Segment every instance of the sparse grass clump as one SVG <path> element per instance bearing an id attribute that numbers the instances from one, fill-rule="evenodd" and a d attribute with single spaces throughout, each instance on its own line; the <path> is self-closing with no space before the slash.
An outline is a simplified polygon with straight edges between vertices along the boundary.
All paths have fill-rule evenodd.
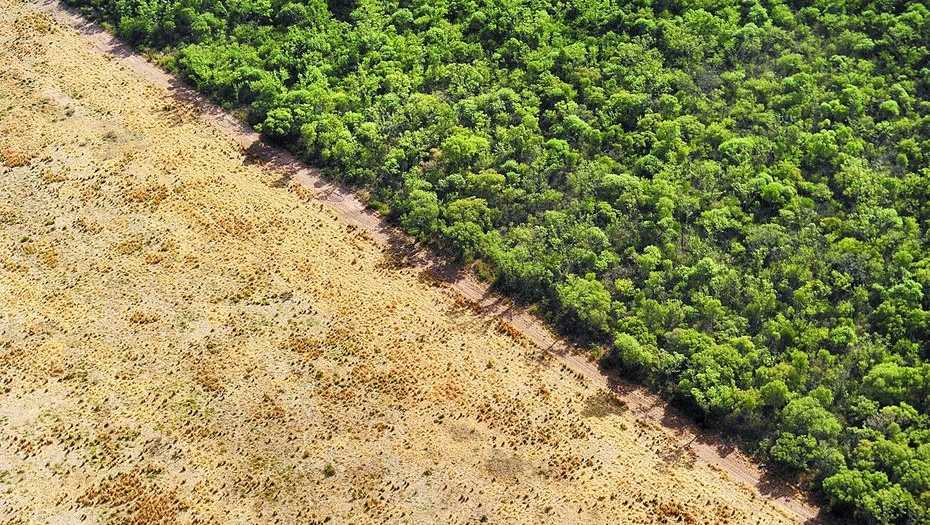
<path id="1" fill-rule="evenodd" d="M 330 463 L 327 463 L 323 469 L 323 475 L 326 479 L 327 478 L 334 476 L 336 473 L 335 467 Z"/>

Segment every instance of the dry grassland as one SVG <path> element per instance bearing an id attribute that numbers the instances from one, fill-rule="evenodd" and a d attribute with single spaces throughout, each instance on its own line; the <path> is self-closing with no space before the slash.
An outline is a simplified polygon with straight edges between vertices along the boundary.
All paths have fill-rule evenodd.
<path id="1" fill-rule="evenodd" d="M 279 183 L 281 174 L 245 156 L 238 145 L 190 107 L 111 58 L 94 51 L 82 36 L 21 0 L 0 0 L 0 321 L 0 523 L 362 523 L 366 522 L 697 523 L 790 523 L 793 519 L 752 489 L 684 453 L 665 430 L 634 415 L 612 397 L 523 340 L 513 338 L 495 318 L 478 315 L 442 287 L 434 287 L 415 269 L 396 264 L 388 249 L 341 221 L 331 209 Z"/>

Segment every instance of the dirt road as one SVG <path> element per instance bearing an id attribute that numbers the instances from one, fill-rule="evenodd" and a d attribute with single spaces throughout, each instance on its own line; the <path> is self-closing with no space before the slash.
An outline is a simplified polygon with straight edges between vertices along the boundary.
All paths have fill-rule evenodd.
<path id="1" fill-rule="evenodd" d="M 753 462 L 704 435 L 645 389 L 606 376 L 525 310 L 512 305 L 466 273 L 450 277 L 442 263 L 423 252 L 407 253 L 405 238 L 369 211 L 347 190 L 327 182 L 282 151 L 260 144 L 259 136 L 96 28 L 55 3 L 31 4 L 3 0 L 3 60 L 16 66 L 3 75 L 1 146 L 5 148 L 3 228 L 5 341 L 0 339 L 5 388 L 0 435 L 16 452 L 0 454 L 0 478 L 16 476 L 0 511 L 38 521 L 67 522 L 79 515 L 105 521 L 108 514 L 134 517 L 167 512 L 182 521 L 288 521 L 307 511 L 317 519 L 412 521 L 422 520 L 597 521 L 620 517 L 631 522 L 766 523 L 816 521 L 816 508 L 783 488 L 774 492 Z M 615 391 L 622 405 L 597 393 L 601 387 Z M 107 417 L 79 420 L 86 409 Z M 557 359 L 548 365 L 541 349 Z"/>

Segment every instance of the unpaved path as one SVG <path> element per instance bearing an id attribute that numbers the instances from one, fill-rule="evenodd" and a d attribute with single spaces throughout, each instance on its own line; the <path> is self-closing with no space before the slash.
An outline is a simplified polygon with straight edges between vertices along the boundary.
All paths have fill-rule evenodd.
<path id="1" fill-rule="evenodd" d="M 646 425 L 637 431 L 638 436 L 641 432 L 650 433 L 654 427 L 662 436 L 660 451 L 655 452 L 659 455 L 651 460 L 643 459 L 651 456 L 646 452 L 642 452 L 643 456 L 631 462 L 626 460 L 625 467 L 631 470 L 625 473 L 627 479 L 626 484 L 633 482 L 634 486 L 647 487 L 652 487 L 660 492 L 664 491 L 673 494 L 673 499 L 668 502 L 656 502 L 654 495 L 651 505 L 660 505 L 662 511 L 671 516 L 677 515 L 698 521 L 711 523 L 725 520 L 746 523 L 756 522 L 767 523 L 781 521 L 786 518 L 799 522 L 816 519 L 816 508 L 806 502 L 798 495 L 785 490 L 774 493 L 765 481 L 762 472 L 750 461 L 737 451 L 729 450 L 717 442 L 714 436 L 708 436 L 698 431 L 676 412 L 668 407 L 662 400 L 642 388 L 614 378 L 608 378 L 592 363 L 586 358 L 575 353 L 571 347 L 552 334 L 543 323 L 522 308 L 514 306 L 504 299 L 489 291 L 486 285 L 477 281 L 469 273 L 460 273 L 452 277 L 448 277 L 448 272 L 441 262 L 434 259 L 422 251 L 409 252 L 402 248 L 408 245 L 403 236 L 387 225 L 376 215 L 369 211 L 354 197 L 350 191 L 322 180 L 316 172 L 307 168 L 295 160 L 287 153 L 261 144 L 257 135 L 227 114 L 205 101 L 189 90 L 178 84 L 174 79 L 126 48 L 95 26 L 87 23 L 72 13 L 56 3 L 43 3 L 40 8 L 53 16 L 56 21 L 79 31 L 84 41 L 90 43 L 93 51 L 107 60 L 126 67 L 134 76 L 144 78 L 154 86 L 171 93 L 177 107 L 196 116 L 198 120 L 214 129 L 221 130 L 225 136 L 225 140 L 232 139 L 248 154 L 245 160 L 253 162 L 257 159 L 261 159 L 260 168 L 265 174 L 272 176 L 271 185 L 263 190 L 254 187 L 238 188 L 240 194 L 254 195 L 255 200 L 261 198 L 268 191 L 278 191 L 275 186 L 289 186 L 293 192 L 300 194 L 310 194 L 318 201 L 325 202 L 328 206 L 328 211 L 334 212 L 340 223 L 351 225 L 355 230 L 346 241 L 346 232 L 334 233 L 334 227 L 327 224 L 324 229 L 330 235 L 349 243 L 357 242 L 363 245 L 371 240 L 376 244 L 392 247 L 387 253 L 394 259 L 401 258 L 404 266 L 409 269 L 412 264 L 420 275 L 420 281 L 424 275 L 430 275 L 432 280 L 439 278 L 441 283 L 451 291 L 453 295 L 459 295 L 458 302 L 467 309 L 477 310 L 478 316 L 473 318 L 474 312 L 459 314 L 467 319 L 455 327 L 465 332 L 472 330 L 472 326 L 488 316 L 497 316 L 504 321 L 500 331 L 507 332 L 517 331 L 531 343 L 533 347 L 546 350 L 556 357 L 569 370 L 576 375 L 586 378 L 590 384 L 609 388 L 615 392 L 629 411 L 623 414 L 614 414 L 595 403 L 591 411 L 599 415 L 595 430 L 587 430 L 588 435 L 592 433 L 599 438 L 588 437 L 584 439 L 596 439 L 598 443 L 587 443 L 587 447 L 602 448 L 600 455 L 609 454 L 615 452 L 615 447 L 628 448 L 630 454 L 640 454 L 634 450 L 643 444 L 636 444 L 637 441 L 647 439 L 641 436 L 632 442 L 610 431 L 605 425 L 609 424 L 622 427 L 625 423 L 620 419 L 624 418 L 631 419 L 637 425 Z M 244 247 L 253 246 L 260 255 L 263 249 L 271 252 L 273 248 L 261 244 L 261 240 L 249 236 L 254 234 L 254 225 L 250 222 L 271 221 L 269 228 L 273 230 L 277 227 L 274 217 L 253 211 L 251 215 L 215 218 L 217 214 L 208 207 L 205 211 L 198 212 L 191 201 L 190 206 L 190 212 L 198 216 L 206 223 L 213 219 L 215 224 L 219 224 L 223 231 L 234 236 L 246 230 L 246 234 L 239 247 Z M 650 500 L 647 492 L 626 499 L 624 504 L 631 509 L 625 514 L 609 503 L 604 504 L 606 508 L 592 514 L 589 510 L 579 509 L 577 516 L 581 516 L 585 520 L 595 520 L 622 515 L 626 515 L 632 522 L 649 521 L 649 515 L 655 520 L 665 515 L 656 512 L 656 507 L 650 507 L 646 505 L 644 514 L 639 507 Z M 530 453 L 520 450 L 516 443 L 509 444 L 517 448 L 503 455 L 489 456 L 492 465 L 499 470 L 501 464 L 508 466 L 494 478 L 518 477 L 514 472 L 518 473 L 528 469 L 532 461 L 527 459 Z M 564 384 L 564 379 L 553 379 L 549 377 L 541 377 L 536 373 L 526 373 L 522 380 L 527 382 L 538 381 L 540 386 L 538 392 L 547 399 L 551 396 L 556 396 L 553 386 L 571 391 L 582 392 L 589 390 L 590 386 L 581 387 L 577 386 L 570 387 Z M 77 88 L 71 86 L 66 89 L 62 86 L 54 87 L 54 82 L 44 78 L 45 82 L 52 82 L 52 88 L 46 87 L 42 93 L 52 103 L 73 109 L 75 105 L 80 108 L 84 103 L 82 99 L 74 99 L 73 93 Z M 279 414 L 289 414 L 288 401 L 278 399 L 274 391 L 269 391 L 255 410 L 272 419 L 283 417 Z M 132 201 L 145 202 L 154 199 L 159 210 L 163 208 L 162 202 L 170 202 L 173 195 L 170 191 L 166 195 L 158 184 L 131 190 Z M 215 372 L 209 360 L 204 360 L 200 355 L 197 373 L 206 390 L 211 391 L 213 383 L 219 381 L 224 377 L 222 371 Z M 497 511 L 500 516 L 509 516 L 517 520 L 526 520 L 529 515 L 515 511 L 516 507 L 496 499 L 492 502 L 487 497 L 483 498 L 474 497 Z M 153 325 L 158 327 L 160 316 L 135 309 L 130 305 L 123 305 L 130 310 L 126 317 L 132 325 L 143 326 Z M 288 204 L 276 211 L 281 214 L 280 220 L 289 221 L 313 221 L 318 219 L 307 209 L 307 205 L 301 205 L 298 210 L 288 213 L 293 204 Z M 200 332 L 211 333 L 217 328 L 204 320 L 185 320 L 188 332 L 184 336 L 189 339 L 195 339 L 204 335 Z M 470 436 L 476 433 L 486 433 L 485 439 L 500 439 L 493 436 L 502 430 L 498 428 L 481 429 L 456 426 L 452 432 L 452 441 L 457 442 L 462 438 L 459 434 Z M 563 454 L 567 462 L 573 465 L 579 461 L 583 464 L 593 459 L 578 456 L 577 450 L 569 454 L 565 451 L 558 452 L 546 449 L 547 440 L 543 438 L 542 445 L 535 443 L 537 447 L 542 446 L 540 457 Z M 41 242 L 29 242 L 28 246 L 38 245 L 28 249 L 30 255 L 37 253 L 42 254 L 46 263 L 66 257 L 48 246 L 44 246 Z M 118 244 L 117 249 L 119 254 L 131 255 L 136 253 L 148 245 L 148 241 L 141 241 L 130 239 Z M 469 384 L 465 386 L 449 383 L 448 387 L 453 396 L 472 395 L 459 392 L 464 388 L 466 393 L 471 391 L 466 387 L 483 388 L 491 388 L 486 385 L 481 386 L 483 379 L 477 378 L 475 385 Z M 134 471 L 129 478 L 117 478 L 120 483 L 131 485 L 128 491 L 144 492 L 148 490 L 143 482 L 138 481 Z M 167 495 L 161 494 L 156 497 L 152 496 L 156 501 L 147 501 L 151 505 L 165 503 L 164 499 L 172 501 L 171 497 L 181 501 L 185 496 L 185 491 L 175 488 Z M 591 477 L 600 477 L 602 481 L 609 481 L 616 478 L 601 470 L 614 471 L 616 466 L 603 462 L 604 458 L 598 458 L 597 462 L 602 465 L 597 468 L 599 472 Z M 468 356 L 489 356 L 487 369 L 491 371 L 496 365 L 491 361 L 507 354 L 495 353 L 490 350 L 483 354 L 478 348 L 473 348 L 469 351 Z M 18 16 L 17 23 L 24 19 L 31 7 L 14 3 L 8 10 L 7 17 Z M 726 495 L 726 478 L 731 479 L 751 489 L 747 492 L 733 491 L 728 498 Z M 365 256 L 357 255 L 350 265 L 346 259 L 343 271 L 358 279 L 359 274 L 355 267 L 356 264 L 363 265 L 365 261 L 357 262 Z M 515 361 L 522 361 L 525 357 L 514 355 L 515 362 L 513 371 L 508 371 L 508 382 L 521 381 L 520 371 L 521 365 Z M 57 325 L 51 328 L 39 323 L 43 329 L 54 333 L 57 329 L 74 337 L 80 334 L 81 327 L 77 326 L 71 327 L 67 330 Z M 328 276 L 323 280 L 330 283 L 331 291 L 347 290 L 346 286 L 351 284 L 344 282 L 337 283 L 338 277 Z M 425 499 L 419 505 L 421 518 L 431 517 L 436 518 L 439 514 L 430 514 L 422 509 L 436 504 L 434 500 Z M 88 493 L 83 496 L 84 503 L 109 502 L 103 497 L 92 493 Z M 684 480 L 677 482 L 691 487 L 674 489 L 663 484 L 664 476 L 674 480 Z M 506 416 L 519 418 L 506 424 L 520 426 L 522 431 L 536 432 L 532 424 L 527 428 L 525 423 L 518 423 L 520 417 L 516 414 Z M 14 280 L 10 279 L 4 282 L 10 290 L 19 291 L 18 297 L 22 298 L 23 291 L 16 286 L 27 286 L 22 283 L 17 284 Z M 145 254 L 146 260 L 156 261 L 150 264 L 158 264 L 165 255 L 158 253 Z M 561 467 L 561 475 L 572 479 L 577 477 L 572 467 Z M 240 475 L 236 482 L 247 487 L 253 487 L 252 483 L 260 485 L 263 481 L 247 479 L 244 482 Z M 533 510 L 542 514 L 534 515 L 538 518 L 554 510 L 552 504 Z M 578 485 L 575 489 L 581 493 L 590 488 L 577 478 L 569 480 Z M 116 297 L 111 297 L 98 306 L 105 309 L 118 303 Z M 129 138 L 125 139 L 128 144 L 137 139 L 136 135 L 144 137 L 146 131 L 132 131 Z M 698 486 L 703 486 L 703 492 L 699 492 L 698 499 L 693 499 L 694 480 L 700 480 Z M 265 479 L 265 485 L 263 490 L 282 490 L 277 484 Z M 699 460 L 684 467 L 678 464 L 681 459 L 686 459 L 692 455 Z M 525 396 L 529 387 L 508 383 L 510 390 L 522 391 Z M 55 138 L 47 140 L 44 134 L 42 140 L 36 139 L 40 145 L 35 148 L 50 148 L 48 140 L 54 142 Z M 480 447 L 464 455 L 459 460 L 472 454 L 482 455 L 491 453 Z M 394 477 L 390 483 L 393 491 L 400 490 L 394 487 L 395 481 L 400 488 L 403 480 L 394 472 Z M 85 223 L 92 224 L 94 220 L 79 217 L 83 228 L 88 228 L 92 233 L 96 226 L 86 226 Z M 542 420 L 553 419 L 560 421 L 569 416 L 561 412 L 558 416 L 544 415 Z M 540 484 L 555 493 L 562 489 L 555 488 L 555 482 L 551 481 Z M 759 492 L 766 493 L 766 497 L 753 501 L 754 497 L 747 499 L 745 494 L 754 494 Z M 197 206 L 210 205 L 215 206 L 222 211 L 220 203 L 213 201 L 197 202 Z M 431 296 L 425 302 L 448 301 L 449 290 L 442 293 L 447 299 L 441 299 Z M 707 466 L 720 472 L 722 479 L 714 479 L 713 475 L 707 473 Z M 336 506 L 343 512 L 342 517 L 354 516 L 358 519 L 359 514 L 353 514 L 353 510 L 349 510 Z M 43 172 L 41 176 L 46 182 L 50 181 L 60 183 L 54 175 L 49 175 Z M 337 332 L 343 336 L 352 338 L 345 326 L 339 326 Z M 502 416 L 497 412 L 501 409 L 488 406 L 481 410 L 493 412 L 495 417 Z M 646 472 L 653 468 L 660 468 L 659 465 L 669 472 L 659 472 L 659 477 L 655 478 L 655 472 Z M 464 476 L 475 486 L 482 486 L 480 481 L 476 480 L 470 474 Z M 220 246 L 225 241 L 220 238 L 215 238 L 212 242 L 217 244 L 219 248 L 231 248 L 232 246 Z M 42 395 L 38 395 L 38 399 L 33 400 L 33 409 L 43 404 Z M 468 403 L 478 407 L 484 406 L 480 399 L 473 398 Z M 11 48 L 11 52 L 3 59 L 8 60 L 16 60 L 16 51 Z M 254 278 L 246 278 L 245 289 L 251 292 L 254 288 L 250 283 Z M 140 104 L 139 100 L 129 97 L 122 101 L 127 104 Z M 458 496 L 458 503 L 463 504 L 470 496 L 463 493 Z M 286 301 L 294 301 L 292 291 L 283 291 L 282 296 L 288 296 Z M 118 94 L 109 93 L 112 98 L 111 103 L 119 104 L 120 99 Z M 29 417 L 21 414 L 17 416 L 7 415 L 7 421 L 14 421 L 18 418 Z M 328 292 L 316 292 L 317 295 L 308 296 L 307 301 L 320 300 L 318 295 Z M 177 473 L 176 479 L 171 481 L 183 484 L 185 476 Z M 473 517 L 483 515 L 473 508 L 466 514 Z M 713 512 L 719 512 L 715 517 L 710 514 L 702 514 L 703 510 L 718 509 Z M 35 37 L 26 30 L 23 36 L 14 38 L 28 39 Z M 603 440 L 608 437 L 616 441 L 612 448 Z M 114 131 L 114 138 L 119 142 L 124 140 L 118 131 Z M 94 333 L 82 333 L 81 338 L 93 339 Z M 120 77 L 123 82 L 136 81 L 124 74 Z M 679 501 L 674 495 L 679 489 L 685 501 Z M 167 243 L 168 247 L 161 250 L 172 254 L 172 243 Z M 243 519 L 248 516 L 256 517 L 244 510 L 239 516 Z M 387 500 L 396 507 L 391 510 L 395 510 L 405 507 L 390 500 Z M 234 183 L 224 179 L 224 190 L 229 190 L 229 185 Z M 108 485 L 99 483 L 98 491 L 109 489 Z M 18 267 L 27 263 L 15 261 L 8 264 Z M 201 478 L 200 482 L 209 487 L 213 482 Z M 55 62 L 53 57 L 46 61 L 58 67 L 63 65 Z M 291 511 L 296 507 L 292 506 L 287 508 L 277 509 L 281 512 Z M 255 353 L 253 363 L 260 363 L 259 353 Z M 120 210 L 106 210 L 106 214 L 119 214 Z M 68 49 L 57 49 L 53 52 L 66 53 L 72 51 Z M 30 450 L 37 445 L 29 443 L 22 446 Z M 359 231 L 367 234 L 360 240 L 356 239 Z M 370 267 L 361 275 L 374 275 Z M 163 430 L 148 429 L 153 436 Z M 260 461 L 272 461 L 269 456 L 261 456 Z M 183 174 L 183 169 L 190 169 L 190 166 L 175 167 Z M 438 472 L 444 474 L 443 465 L 435 467 Z M 60 290 L 52 294 L 53 298 L 65 293 Z M 211 451 L 215 454 L 223 457 L 222 446 L 220 451 Z M 355 474 L 351 481 L 358 482 L 360 474 Z M 625 488 L 627 494 L 637 492 L 631 488 Z M 464 413 L 455 417 L 467 419 L 468 414 Z M 448 493 L 443 496 L 433 494 L 434 498 L 450 497 Z M 467 515 L 454 513 L 447 516 L 457 516 L 461 518 Z M 410 458 L 406 458 L 410 464 L 415 464 L 417 460 Z M 130 157 L 143 154 L 132 150 Z M 337 395 L 342 396 L 350 395 L 346 392 L 338 391 Z M 338 315 L 351 317 L 349 313 L 342 311 Z M 382 518 L 388 517 L 399 518 L 392 514 L 384 514 Z M 89 190 L 81 189 L 82 198 L 86 198 L 85 193 Z M 772 513 L 773 508 L 780 508 L 780 513 Z M 279 384 L 278 392 L 291 386 L 285 387 Z M 172 115 L 178 112 L 176 108 L 168 112 Z M 388 478 L 382 471 L 379 479 Z M 429 493 L 428 488 L 420 487 L 424 493 Z M 429 433 L 429 425 L 424 424 L 425 431 Z M 5 210 L 10 214 L 15 215 L 15 210 Z M 429 334 L 422 334 L 420 338 L 429 338 Z M 53 367 L 51 371 L 58 374 L 58 368 Z M 584 399 L 600 399 L 589 395 Z M 281 275 L 285 275 L 288 270 L 281 269 Z M 406 281 L 401 285 L 410 287 L 410 283 Z M 337 258 L 333 253 L 328 253 L 328 257 Z M 56 70 L 55 74 L 64 74 L 64 71 Z M 43 203 L 47 206 L 57 206 L 53 203 Z M 190 293 L 182 294 L 178 297 L 188 297 Z M 191 408 L 192 413 L 197 413 L 198 408 Z M 385 427 L 392 426 L 390 422 L 384 422 Z M 651 435 L 648 440 L 655 441 L 656 437 Z M 574 445 L 569 444 L 569 451 L 574 450 Z M 489 494 L 495 492 L 489 488 L 485 487 Z M 433 359 L 440 360 L 443 356 L 437 355 Z M 418 366 L 411 366 L 411 372 L 416 370 Z M 756 510 L 747 512 L 746 508 L 756 508 Z M 107 82 L 106 78 L 96 80 L 100 82 Z M 104 218 L 98 218 L 97 222 L 105 222 Z M 488 417 L 486 413 L 478 419 L 484 419 Z M 450 452 L 450 458 L 455 458 L 456 454 Z M 45 156 L 55 156 L 51 153 L 45 152 Z M 213 484 L 212 490 L 221 490 Z M 720 504 L 724 505 L 722 512 L 718 508 Z M 246 184 L 246 182 L 236 181 L 235 184 Z M 391 469 L 382 465 L 380 470 Z M 82 94 L 89 97 L 92 93 L 88 92 Z M 31 325 L 28 332 L 34 335 Z M 563 512 L 565 509 L 556 509 L 555 512 Z M 82 89 L 88 89 L 87 85 L 78 87 Z M 408 494 L 408 506 L 410 498 L 417 499 Z M 53 317 L 58 314 L 51 312 L 49 316 Z M 333 379 L 336 385 L 339 385 L 338 379 Z M 542 498 L 547 501 L 555 501 L 550 498 Z M 567 518 L 566 514 L 561 514 L 563 520 Z M 382 505 L 384 505 L 384 494 L 382 493 Z M 548 371 L 543 374 L 555 373 L 555 371 Z M 249 173 L 238 173 L 240 177 Z M 203 262 L 203 266 L 209 266 L 208 262 Z M 277 296 L 273 296 L 271 300 L 272 304 Z M 410 358 L 409 354 L 404 354 L 404 358 Z M 104 266 L 117 263 L 107 262 Z M 558 404 L 553 400 L 546 403 Z M 432 419 L 440 416 L 431 414 Z M 488 346 L 496 348 L 497 343 Z M 412 375 L 407 381 L 414 381 Z M 370 509 L 367 502 L 364 509 Z M 28 197 L 18 196 L 28 201 Z M 232 335 L 240 336 L 243 334 L 233 333 Z M 329 341 L 335 345 L 339 341 Z M 572 404 L 567 404 L 566 408 L 571 408 Z M 410 420 L 406 424 L 414 426 Z M 66 497 L 62 496 L 62 501 L 67 501 Z M 192 322 L 195 328 L 188 327 Z M 17 349 L 14 341 L 12 348 Z M 347 464 L 349 459 L 342 458 Z M 277 253 L 278 258 L 285 257 Z M 384 306 L 383 302 L 379 302 L 379 306 Z M 61 340 L 55 344 L 64 344 Z M 52 395 L 46 391 L 43 395 Z M 646 471 L 637 471 L 644 467 Z M 56 146 L 56 153 L 61 146 Z M 35 83 L 34 78 L 28 82 Z M 303 348 L 300 344 L 295 343 L 298 347 Z M 120 342 L 112 342 L 118 346 Z M 0 513 L 4 510 L 0 505 Z M 108 137 L 110 132 L 103 134 Z M 376 276 L 372 279 L 382 279 Z M 74 334 L 68 331 L 74 329 Z M 353 330 L 359 329 L 354 325 Z M 400 374 L 401 378 L 408 377 Z M 99 76 L 99 72 L 92 72 Z M 119 118 L 126 118 L 122 114 Z M 198 321 L 203 324 L 197 326 Z M 573 424 L 565 420 L 568 425 Z M 331 247 L 339 244 L 330 244 Z M 98 326 L 99 331 L 104 329 Z M 354 369 L 347 373 L 352 374 Z M 303 424 L 310 425 L 309 421 Z M 285 309 L 290 312 L 292 308 Z M 612 495 L 610 501 L 615 499 Z M 311 353 L 316 352 L 311 348 Z M 490 337 L 486 333 L 484 337 Z M 393 373 L 399 373 L 396 369 Z M 608 409 L 611 403 L 607 403 Z M 0 461 L 0 467 L 4 462 Z M 298 498 L 294 501 L 302 501 Z M 23 74 L 24 78 L 29 75 Z M 351 295 L 350 291 L 345 294 Z M 15 331 L 10 328 L 9 332 Z M 320 464 L 315 467 L 321 468 Z M 109 148 L 116 146 L 105 146 Z M 269 405 L 265 407 L 262 403 Z M 334 319 L 339 316 L 329 318 Z M 690 476 L 691 480 L 686 479 Z"/>

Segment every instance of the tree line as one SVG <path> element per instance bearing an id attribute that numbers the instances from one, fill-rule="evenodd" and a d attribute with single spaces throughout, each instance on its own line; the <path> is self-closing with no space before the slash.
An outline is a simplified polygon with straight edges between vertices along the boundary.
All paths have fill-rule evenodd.
<path id="1" fill-rule="evenodd" d="M 498 286 L 521 300 L 537 302 L 556 324 L 606 351 L 604 360 L 649 383 L 708 423 L 739 432 L 761 457 L 808 480 L 836 512 L 865 523 L 930 524 L 930 50 L 930 10 L 926 3 L 896 0 L 170 0 L 68 0 L 107 23 L 122 37 L 159 55 L 164 64 L 228 108 L 241 108 L 254 127 L 332 176 L 369 191 L 369 203 L 419 239 L 460 260 L 474 263 Z"/>

